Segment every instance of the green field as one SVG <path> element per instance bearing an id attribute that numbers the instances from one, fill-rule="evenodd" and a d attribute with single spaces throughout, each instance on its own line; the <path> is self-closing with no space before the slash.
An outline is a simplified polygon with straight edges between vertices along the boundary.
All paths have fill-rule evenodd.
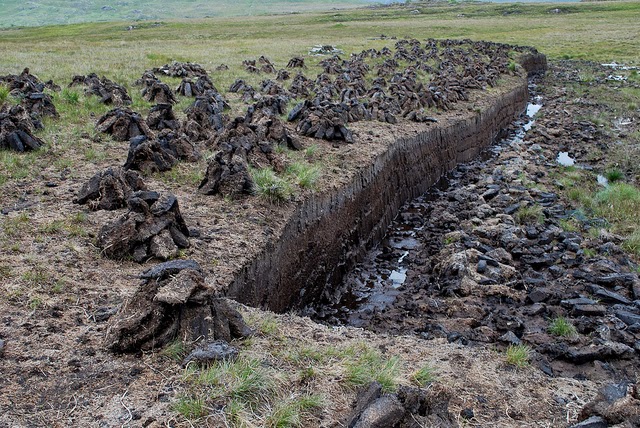
<path id="1" fill-rule="evenodd" d="M 144 1 L 140 0 L 118 1 L 79 0 L 73 2 L 61 0 L 34 0 L 26 2 L 18 0 L 1 0 L 0 5 L 0 28 L 19 26 L 35 26 L 92 22 L 120 21 L 125 20 L 133 21 L 167 19 L 195 18 L 298 13 L 302 11 L 325 10 L 332 8 L 341 8 L 370 3 L 365 0 L 324 0 L 320 2 L 313 0 L 183 0 L 176 1 L 158 0 Z"/>

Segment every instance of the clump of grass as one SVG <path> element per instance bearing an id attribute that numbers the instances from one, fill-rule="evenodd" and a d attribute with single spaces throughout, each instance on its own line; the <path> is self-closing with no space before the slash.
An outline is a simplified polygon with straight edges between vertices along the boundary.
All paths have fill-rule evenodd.
<path id="1" fill-rule="evenodd" d="M 576 220 L 572 218 L 567 218 L 569 219 L 560 219 L 559 221 L 559 225 L 564 231 L 569 232 L 575 232 L 579 230 L 579 227 Z"/>
<path id="2" fill-rule="evenodd" d="M 8 98 L 10 93 L 9 87 L 5 85 L 0 85 L 0 105 L 5 102 Z"/>
<path id="3" fill-rule="evenodd" d="M 430 383 L 435 382 L 435 371 L 433 367 L 427 364 L 423 366 L 415 372 L 413 374 L 410 379 L 416 384 L 421 387 L 423 387 Z"/>
<path id="4" fill-rule="evenodd" d="M 400 359 L 395 356 L 390 358 L 386 358 L 378 352 L 372 349 L 365 347 L 349 358 L 345 363 L 346 374 L 345 379 L 346 384 L 352 387 L 360 387 L 365 386 L 374 381 L 379 382 L 382 386 L 383 391 L 387 392 L 391 392 L 395 390 L 400 369 Z"/>
<path id="5" fill-rule="evenodd" d="M 610 184 L 612 184 L 620 181 L 624 179 L 624 174 L 620 169 L 614 168 L 615 169 L 608 170 L 605 174 L 605 176 Z"/>
<path id="6" fill-rule="evenodd" d="M 322 396 L 317 394 L 307 394 L 302 396 L 284 400 L 277 401 L 271 414 L 267 416 L 265 423 L 266 427 L 271 428 L 298 428 L 303 427 L 304 418 L 306 414 L 309 414 L 323 405 L 324 400 Z"/>
<path id="7" fill-rule="evenodd" d="M 511 365 L 521 368 L 528 366 L 529 364 L 531 350 L 528 346 L 520 344 L 522 345 L 511 345 L 507 348 L 506 353 L 506 362 Z"/>
<path id="8" fill-rule="evenodd" d="M 615 183 L 600 191 L 594 196 L 596 213 L 597 214 L 606 218 L 613 223 L 618 223 L 620 229 L 635 230 L 637 227 L 637 213 L 640 212 L 640 190 L 633 185 L 619 182 Z"/>
<path id="9" fill-rule="evenodd" d="M 517 65 L 515 61 L 514 60 L 510 60 L 507 67 L 509 71 L 514 72 L 516 71 L 517 67 Z"/>
<path id="10" fill-rule="evenodd" d="M 46 223 L 40 227 L 40 231 L 47 234 L 56 234 L 63 230 L 64 225 L 64 221 L 60 220 L 53 220 L 51 221 Z"/>
<path id="11" fill-rule="evenodd" d="M 162 350 L 160 354 L 173 360 L 177 361 L 181 361 L 185 355 L 186 349 L 183 342 L 178 339 L 169 344 Z"/>
<path id="12" fill-rule="evenodd" d="M 320 147 L 316 144 L 312 144 L 304 150 L 304 154 L 307 159 L 313 159 L 317 153 L 319 148 Z"/>
<path id="13" fill-rule="evenodd" d="M 516 213 L 514 219 L 518 224 L 540 224 L 544 223 L 544 216 L 542 207 L 538 205 L 528 205 L 520 208 Z"/>
<path id="14" fill-rule="evenodd" d="M 575 336 L 577 333 L 576 329 L 571 322 L 567 319 L 563 317 L 558 317 L 551 320 L 548 330 L 553 335 L 561 337 L 566 337 Z"/>
<path id="15" fill-rule="evenodd" d="M 204 399 L 197 397 L 181 396 L 178 401 L 172 406 L 175 411 L 179 413 L 187 419 L 192 420 L 198 419 L 202 417 L 206 416 L 207 412 Z"/>
<path id="16" fill-rule="evenodd" d="M 256 192 L 259 196 L 264 198 L 273 203 L 281 203 L 289 200 L 292 194 L 292 190 L 290 184 L 285 180 L 277 176 L 273 170 L 269 168 L 263 168 L 261 169 L 251 169 L 250 172 L 255 184 Z"/>
<path id="17" fill-rule="evenodd" d="M 301 187 L 307 189 L 315 188 L 316 183 L 320 176 L 320 167 L 316 165 L 313 165 L 302 162 L 293 162 L 287 169 L 287 174 L 291 176 L 294 182 Z"/>
<path id="18" fill-rule="evenodd" d="M 60 95 L 61 99 L 65 101 L 67 103 L 74 106 L 78 105 L 80 100 L 80 96 L 79 92 L 73 89 L 69 88 L 63 88 L 60 93 Z"/>
<path id="19" fill-rule="evenodd" d="M 632 253 L 640 257 L 640 230 L 638 229 L 631 234 L 627 237 L 623 243 L 623 248 Z"/>
<path id="20" fill-rule="evenodd" d="M 275 375 L 257 359 L 249 359 L 241 357 L 234 361 L 224 361 L 216 363 L 200 373 L 197 380 L 199 384 L 214 387 L 210 392 L 211 398 L 227 398 L 241 401 L 248 408 L 254 409 L 260 402 L 265 401 L 273 392 L 276 386 Z"/>

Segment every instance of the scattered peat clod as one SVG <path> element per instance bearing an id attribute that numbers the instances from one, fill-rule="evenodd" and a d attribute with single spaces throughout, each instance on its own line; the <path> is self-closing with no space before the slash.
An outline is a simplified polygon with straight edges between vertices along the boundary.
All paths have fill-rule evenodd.
<path id="1" fill-rule="evenodd" d="M 111 323 L 107 333 L 106 346 L 114 352 L 137 352 L 161 347 L 177 338 L 189 342 L 200 340 L 208 342 L 198 348 L 202 352 L 197 352 L 184 362 L 199 361 L 207 355 L 212 355 L 211 342 L 215 340 L 229 342 L 234 339 L 249 337 L 253 333 L 244 322 L 240 313 L 233 308 L 227 300 L 216 297 L 212 288 L 205 284 L 205 278 L 199 265 L 193 261 L 180 261 L 183 266 L 179 266 L 173 261 L 169 261 L 170 268 L 162 269 L 163 264 L 153 267 L 158 275 L 149 275 L 148 271 L 142 274 L 143 282 L 133 296 L 122 307 Z M 218 342 L 217 348 L 226 358 L 231 358 L 234 351 Z"/>
<path id="2" fill-rule="evenodd" d="M 621 383 L 607 385 L 602 388 L 594 400 L 586 404 L 580 413 L 579 419 L 583 425 L 577 424 L 576 427 L 601 426 L 609 426 L 617 424 L 624 424 L 621 426 L 640 426 L 640 391 L 637 384 L 626 382 L 619 382 Z M 593 418 L 600 421 L 600 425 L 588 425 L 583 423 Z"/>
<path id="3" fill-rule="evenodd" d="M 180 160 L 191 162 L 197 161 L 200 156 L 197 150 L 185 135 L 168 129 L 159 132 L 156 138 L 149 139 L 144 136 L 135 137 L 130 140 L 130 145 L 127 159 L 124 165 L 125 170 L 131 169 L 140 171 L 146 174 L 157 172 L 168 171 Z"/>
<path id="4" fill-rule="evenodd" d="M 235 196 L 243 194 L 253 194 L 255 185 L 251 176 L 247 162 L 244 157 L 238 155 L 234 155 L 230 149 L 226 151 L 220 151 L 210 160 L 203 180 L 199 186 L 199 191 L 208 195 L 220 194 L 226 196 Z"/>
<path id="5" fill-rule="evenodd" d="M 239 350 L 235 347 L 223 340 L 216 340 L 216 341 L 205 343 L 199 346 L 195 349 L 183 360 L 182 365 L 186 366 L 191 363 L 195 363 L 202 366 L 218 361 L 232 361 L 236 359 L 239 354 Z"/>
<path id="6" fill-rule="evenodd" d="M 35 136 L 32 131 L 37 124 L 42 125 L 32 119 L 21 106 L 14 106 L 10 108 L 8 106 L 0 110 L 0 149 L 9 149 L 21 152 L 40 149 L 44 144 L 41 139 Z"/>
<path id="7" fill-rule="evenodd" d="M 219 65 L 214 69 L 217 71 L 224 71 L 229 70 L 229 66 L 223 63 Z"/>
<path id="8" fill-rule="evenodd" d="M 114 259 L 122 259 L 131 256 L 136 262 L 141 263 L 152 257 L 165 260 L 176 257 L 180 249 L 189 247 L 189 230 L 179 210 L 177 198 L 170 194 L 162 195 L 156 192 L 144 191 L 139 191 L 132 194 L 127 203 L 129 211 L 119 218 L 103 226 L 98 237 L 98 246 L 106 257 Z"/>
<path id="9" fill-rule="evenodd" d="M 180 127 L 180 122 L 175 115 L 171 104 L 158 104 L 152 107 L 146 120 L 147 125 L 152 129 L 157 131 L 167 129 L 177 131 Z"/>
<path id="10" fill-rule="evenodd" d="M 146 80 L 146 84 L 142 91 L 142 95 L 145 100 L 156 103 L 161 104 L 175 104 L 177 101 L 172 91 L 168 85 L 164 83 L 159 80 Z"/>
<path id="11" fill-rule="evenodd" d="M 86 93 L 100 97 L 100 102 L 107 104 L 111 104 L 118 107 L 131 104 L 131 99 L 125 88 L 123 86 L 119 85 L 103 76 L 101 79 L 94 73 L 85 76 L 79 75 L 73 77 L 69 87 L 76 86 L 87 86 Z"/>
<path id="12" fill-rule="evenodd" d="M 206 71 L 200 64 L 187 62 L 174 62 L 171 64 L 166 64 L 163 66 L 158 68 L 154 68 L 152 71 L 156 73 L 161 73 L 170 77 L 188 77 L 190 78 L 209 75 Z"/>
<path id="13" fill-rule="evenodd" d="M 383 394 L 381 384 L 373 381 L 368 387 L 361 390 L 358 394 L 351 413 L 347 420 L 346 426 L 353 428 L 380 428 L 395 427 L 406 428 L 419 426 L 458 427 L 456 420 L 449 411 L 449 403 L 451 396 L 451 392 L 441 385 L 434 385 L 428 389 L 424 389 L 406 386 L 401 386 L 396 394 Z"/>
<path id="14" fill-rule="evenodd" d="M 60 89 L 59 85 L 54 84 L 52 80 L 46 82 L 42 82 L 34 75 L 30 74 L 29 68 L 25 68 L 20 75 L 10 75 L 0 76 L 0 84 L 8 86 L 11 96 L 24 96 L 33 93 L 42 93 L 46 88 L 53 91 L 59 91 Z"/>
<path id="15" fill-rule="evenodd" d="M 142 178 L 136 171 L 127 171 L 119 167 L 111 167 L 96 174 L 86 183 L 82 186 L 73 202 L 81 205 L 86 204 L 92 210 L 114 210 L 125 207 L 130 196 L 137 191 L 144 191 L 148 190 Z"/>
<path id="16" fill-rule="evenodd" d="M 209 77 L 205 75 L 202 75 L 197 78 L 195 82 L 189 78 L 184 78 L 176 90 L 176 93 L 188 97 L 195 97 L 203 95 L 208 91 L 211 90 L 218 92 Z"/>
<path id="17" fill-rule="evenodd" d="M 131 139 L 142 135 L 148 138 L 153 138 L 153 133 L 145 121 L 140 114 L 127 108 L 116 108 L 108 112 L 98 119 L 96 126 L 96 131 L 109 134 L 117 141 L 127 141 Z"/>

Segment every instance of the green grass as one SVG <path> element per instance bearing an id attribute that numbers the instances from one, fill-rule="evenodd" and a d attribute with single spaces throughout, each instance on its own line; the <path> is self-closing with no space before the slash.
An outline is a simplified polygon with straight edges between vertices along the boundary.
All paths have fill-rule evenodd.
<path id="1" fill-rule="evenodd" d="M 292 162 L 287 168 L 286 174 L 290 176 L 292 181 L 299 186 L 305 189 L 311 189 L 315 188 L 317 182 L 321 175 L 320 166 L 309 164 L 305 162 Z"/>
<path id="2" fill-rule="evenodd" d="M 386 358 L 379 352 L 367 347 L 363 347 L 354 354 L 351 359 L 347 361 L 345 366 L 346 370 L 345 383 L 354 388 L 366 386 L 375 380 L 382 385 L 383 392 L 391 392 L 395 390 L 400 369 L 400 362 L 399 358 L 395 357 Z"/>
<path id="3" fill-rule="evenodd" d="M 10 91 L 8 86 L 4 85 L 0 85 L 0 105 L 1 105 L 8 99 Z"/>
<path id="4" fill-rule="evenodd" d="M 507 363 L 518 368 L 523 368 L 529 365 L 531 349 L 525 345 L 511 345 L 507 348 L 505 357 Z"/>
<path id="5" fill-rule="evenodd" d="M 540 224 L 544 223 L 545 218 L 542 207 L 538 205 L 527 205 L 529 206 L 524 206 L 518 209 L 514 216 L 514 220 L 519 224 Z"/>
<path id="6" fill-rule="evenodd" d="M 269 168 L 255 169 L 251 168 L 250 173 L 256 185 L 256 194 L 272 203 L 282 203 L 289 200 L 293 192 L 292 188 L 289 182 L 282 178 L 278 177 L 274 171 Z"/>
<path id="7" fill-rule="evenodd" d="M 577 333 L 576 329 L 571 322 L 567 319 L 563 317 L 559 317 L 552 319 L 549 325 L 548 330 L 553 335 L 561 337 L 568 337 L 575 336 Z"/>
<path id="8" fill-rule="evenodd" d="M 193 420 L 206 416 L 207 412 L 205 406 L 205 402 L 203 398 L 197 397 L 181 396 L 178 401 L 173 404 L 173 410 L 185 417 L 186 419 Z"/>
<path id="9" fill-rule="evenodd" d="M 420 387 L 423 387 L 435 381 L 435 369 L 430 365 L 424 365 L 414 373 L 411 377 L 412 381 Z"/>
<path id="10" fill-rule="evenodd" d="M 271 413 L 266 417 L 265 424 L 266 428 L 299 428 L 304 427 L 304 416 L 323 406 L 324 398 L 318 394 L 306 394 L 302 396 L 277 401 Z"/>

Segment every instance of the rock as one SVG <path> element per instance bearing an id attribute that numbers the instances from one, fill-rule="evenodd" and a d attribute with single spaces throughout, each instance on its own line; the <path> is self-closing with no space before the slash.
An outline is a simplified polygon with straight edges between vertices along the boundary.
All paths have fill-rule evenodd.
<path id="1" fill-rule="evenodd" d="M 544 302 L 549 299 L 552 295 L 551 291 L 545 288 L 536 288 L 527 295 L 527 300 L 531 302 L 532 303 L 539 303 Z"/>
<path id="2" fill-rule="evenodd" d="M 501 336 L 500 336 L 499 340 L 508 343 L 512 345 L 519 345 L 523 342 L 511 331 L 508 331 L 508 332 Z"/>
<path id="3" fill-rule="evenodd" d="M 593 296 L 603 302 L 616 304 L 617 303 L 628 305 L 632 303 L 630 300 L 623 296 L 618 293 L 613 292 L 596 285 L 590 285 L 589 288 Z"/>
<path id="4" fill-rule="evenodd" d="M 187 248 L 188 242 L 189 230 L 184 221 L 179 209 L 177 199 L 172 195 L 160 195 L 155 199 L 145 201 L 143 197 L 151 192 L 135 192 L 128 201 L 129 211 L 119 218 L 103 226 L 100 232 L 97 245 L 106 257 L 120 259 L 129 255 L 134 256 L 135 261 L 142 262 L 151 257 L 156 257 L 164 259 L 173 248 L 167 241 L 171 239 L 174 245 L 180 248 Z M 180 233 L 185 239 L 175 239 L 173 229 Z M 162 238 L 155 238 L 158 234 Z"/>
<path id="5" fill-rule="evenodd" d="M 238 349 L 221 340 L 206 343 L 199 346 L 195 349 L 183 360 L 182 365 L 186 366 L 190 363 L 194 362 L 199 365 L 205 365 L 217 361 L 232 361 L 236 359 L 239 353 Z"/>
<path id="6" fill-rule="evenodd" d="M 616 310 L 614 313 L 616 317 L 623 321 L 624 323 L 628 325 L 639 324 L 640 322 L 640 315 L 624 310 Z"/>
<path id="7" fill-rule="evenodd" d="M 599 416 L 593 416 L 578 423 L 571 426 L 570 428 L 608 428 L 609 426 L 607 422 L 603 418 Z"/>
<path id="8" fill-rule="evenodd" d="M 580 413 L 580 419 L 588 420 L 594 417 L 599 417 L 606 422 L 607 426 L 615 424 L 629 424 L 624 426 L 640 426 L 640 395 L 636 385 L 627 382 L 623 382 L 618 384 L 608 385 L 601 389 L 595 399 L 584 406 Z"/>
<path id="9" fill-rule="evenodd" d="M 151 276 L 148 272 L 141 275 L 146 277 L 131 299 L 124 304 L 108 328 L 106 342 L 108 348 L 115 352 L 136 352 L 161 347 L 178 337 L 186 341 L 205 340 L 221 340 L 229 343 L 232 339 L 248 337 L 252 332 L 243 321 L 241 316 L 226 300 L 215 297 L 213 289 L 206 285 L 201 271 L 189 267 L 193 263 L 186 263 L 181 266 L 175 264 L 169 269 L 166 265 L 157 269 L 156 273 L 161 276 Z M 185 268 L 173 274 L 180 266 Z"/>
<path id="10" fill-rule="evenodd" d="M 601 345 L 593 345 L 581 348 L 569 348 L 562 357 L 575 364 L 582 364 L 597 360 L 604 361 L 631 357 L 634 353 L 634 349 L 622 343 L 614 342 L 606 342 Z"/>
<path id="11" fill-rule="evenodd" d="M 389 395 L 385 395 L 380 397 L 368 405 L 359 416 L 356 421 L 349 424 L 349 428 L 387 428 L 395 425 L 400 422 L 404 414 L 404 408 L 395 396 Z"/>
<path id="12" fill-rule="evenodd" d="M 140 274 L 139 277 L 143 279 L 163 279 L 171 275 L 175 275 L 181 271 L 187 269 L 202 272 L 200 265 L 195 260 L 173 260 L 158 264 Z"/>
<path id="13" fill-rule="evenodd" d="M 125 207 L 128 199 L 133 192 L 147 190 L 146 184 L 136 171 L 125 171 L 124 169 L 116 167 L 110 167 L 103 171 L 96 174 L 86 183 L 82 186 L 73 202 L 81 205 L 87 204 L 91 210 L 113 210 Z"/>

